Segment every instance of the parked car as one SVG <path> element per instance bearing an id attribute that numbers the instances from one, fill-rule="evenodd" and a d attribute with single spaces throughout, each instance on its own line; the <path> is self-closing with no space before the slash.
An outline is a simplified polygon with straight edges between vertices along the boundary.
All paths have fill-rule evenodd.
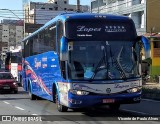
<path id="1" fill-rule="evenodd" d="M 4 72 L 0 72 L 0 91 L 3 92 L 3 91 L 10 92 L 18 93 L 18 86 L 16 81 L 13 76 L 10 72 L 2 71 Z"/>

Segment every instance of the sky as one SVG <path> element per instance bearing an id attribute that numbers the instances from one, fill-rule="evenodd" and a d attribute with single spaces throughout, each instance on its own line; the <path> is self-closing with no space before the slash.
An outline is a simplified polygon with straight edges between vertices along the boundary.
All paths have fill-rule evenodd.
<path id="1" fill-rule="evenodd" d="M 10 16 L 14 17 L 11 19 L 18 19 L 19 16 L 20 18 L 23 17 L 22 12 L 23 8 L 22 5 L 22 1 L 24 0 L 0 0 L 0 20 L 5 19 L 9 19 L 7 18 L 3 18 L 7 16 L 12 17 Z M 90 5 L 90 0 L 80 0 L 80 4 L 83 5 Z M 49 0 L 31 0 L 29 1 L 38 2 L 46 2 Z M 77 0 L 69 0 L 69 4 L 76 4 L 77 2 Z M 11 11 L 13 12 L 9 11 L 10 10 L 19 10 L 17 11 Z M 4 9 L 9 9 L 9 10 L 2 10 Z"/>

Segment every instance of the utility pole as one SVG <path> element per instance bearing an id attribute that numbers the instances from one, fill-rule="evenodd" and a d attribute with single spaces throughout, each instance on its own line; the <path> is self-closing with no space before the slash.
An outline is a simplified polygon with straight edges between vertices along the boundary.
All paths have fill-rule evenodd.
<path id="1" fill-rule="evenodd" d="M 98 15 L 99 13 L 99 0 L 97 0 L 98 8 Z"/>
<path id="2" fill-rule="evenodd" d="M 77 12 L 80 12 L 80 0 L 77 0 Z"/>

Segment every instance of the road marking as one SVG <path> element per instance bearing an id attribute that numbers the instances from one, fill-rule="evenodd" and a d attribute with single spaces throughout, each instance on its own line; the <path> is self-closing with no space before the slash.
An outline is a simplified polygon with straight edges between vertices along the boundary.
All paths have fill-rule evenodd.
<path id="1" fill-rule="evenodd" d="M 11 103 L 4 101 L 3 100 L 4 103 L 9 104 Z"/>
<path id="2" fill-rule="evenodd" d="M 20 110 L 26 110 L 17 106 L 14 107 Z"/>
<path id="3" fill-rule="evenodd" d="M 33 115 L 39 115 L 37 114 L 30 114 Z"/>
<path id="4" fill-rule="evenodd" d="M 137 111 L 125 109 L 120 109 L 128 112 L 143 114 L 148 114 L 146 113 Z"/>
<path id="5" fill-rule="evenodd" d="M 160 101 L 156 100 L 148 99 L 141 99 L 144 101 L 155 102 L 160 103 Z"/>

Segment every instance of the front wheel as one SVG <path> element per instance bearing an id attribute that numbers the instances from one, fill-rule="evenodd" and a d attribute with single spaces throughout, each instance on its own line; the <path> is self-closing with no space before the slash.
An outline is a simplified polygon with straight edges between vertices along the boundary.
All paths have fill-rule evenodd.
<path id="1" fill-rule="evenodd" d="M 69 108 L 65 106 L 60 104 L 60 100 L 58 96 L 58 92 L 56 92 L 56 105 L 59 112 L 66 112 L 68 109 Z"/>
<path id="2" fill-rule="evenodd" d="M 32 94 L 30 84 L 28 88 L 30 100 L 36 100 L 37 99 L 36 95 Z"/>

